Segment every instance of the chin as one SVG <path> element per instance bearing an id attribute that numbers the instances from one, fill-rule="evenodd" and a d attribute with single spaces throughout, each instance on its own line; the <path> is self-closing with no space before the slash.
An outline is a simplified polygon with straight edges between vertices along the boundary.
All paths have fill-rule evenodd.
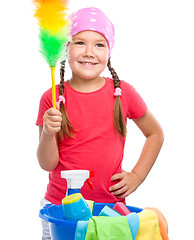
<path id="1" fill-rule="evenodd" d="M 90 71 L 88 72 L 80 73 L 82 72 L 77 73 L 78 76 L 84 79 L 88 79 L 87 80 L 98 78 L 100 76 L 101 72 L 97 72 L 95 73 Z"/>
<path id="2" fill-rule="evenodd" d="M 79 76 L 82 78 L 87 80 L 91 80 L 99 77 L 101 75 L 94 75 L 96 76 L 92 75 L 94 76 L 89 75 L 85 75 L 83 76 Z"/>

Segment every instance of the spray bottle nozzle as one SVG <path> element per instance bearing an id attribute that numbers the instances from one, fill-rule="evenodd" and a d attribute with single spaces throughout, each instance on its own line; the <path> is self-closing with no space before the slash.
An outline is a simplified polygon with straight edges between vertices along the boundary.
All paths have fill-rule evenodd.
<path id="1" fill-rule="evenodd" d="M 61 177 L 66 179 L 67 181 L 67 188 L 70 189 L 81 189 L 85 181 L 86 181 L 91 189 L 94 190 L 94 187 L 92 183 L 91 183 L 89 178 L 92 177 L 94 177 L 94 171 L 82 170 L 69 170 L 65 171 L 61 171 Z"/>

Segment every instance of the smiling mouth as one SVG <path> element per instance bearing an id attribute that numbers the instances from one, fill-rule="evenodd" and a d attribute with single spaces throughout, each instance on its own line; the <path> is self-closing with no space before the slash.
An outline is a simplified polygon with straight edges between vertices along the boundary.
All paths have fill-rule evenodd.
<path id="1" fill-rule="evenodd" d="M 93 66 L 98 64 L 99 63 L 86 62 L 79 62 L 80 64 L 89 66 Z"/>

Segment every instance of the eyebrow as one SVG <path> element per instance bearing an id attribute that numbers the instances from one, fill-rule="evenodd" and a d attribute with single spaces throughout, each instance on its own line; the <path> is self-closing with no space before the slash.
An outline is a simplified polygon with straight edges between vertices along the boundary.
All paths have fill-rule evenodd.
<path id="1" fill-rule="evenodd" d="M 79 40 L 84 41 L 87 40 L 80 37 L 76 38 L 76 37 L 71 40 Z M 106 40 L 104 39 L 96 39 L 95 42 L 106 42 Z"/>
<path id="2" fill-rule="evenodd" d="M 106 42 L 106 40 L 104 39 L 98 39 L 95 41 L 102 41 Z"/>

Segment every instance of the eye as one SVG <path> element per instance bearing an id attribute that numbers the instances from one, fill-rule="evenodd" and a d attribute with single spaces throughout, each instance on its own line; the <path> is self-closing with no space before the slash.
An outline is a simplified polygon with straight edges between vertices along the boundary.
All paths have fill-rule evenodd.
<path id="1" fill-rule="evenodd" d="M 104 47 L 104 44 L 100 43 L 96 44 L 97 47 Z"/>
<path id="2" fill-rule="evenodd" d="M 84 45 L 84 42 L 80 41 L 75 42 L 76 45 Z"/>

